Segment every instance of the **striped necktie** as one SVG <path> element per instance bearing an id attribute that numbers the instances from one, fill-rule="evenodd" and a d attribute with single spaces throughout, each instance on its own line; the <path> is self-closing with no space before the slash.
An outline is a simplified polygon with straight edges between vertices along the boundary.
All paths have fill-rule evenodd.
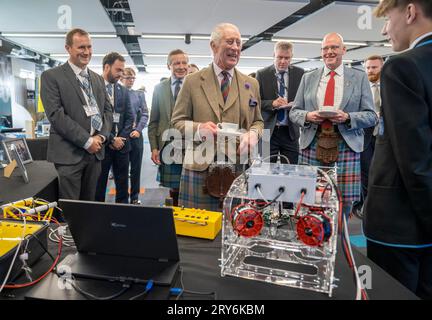
<path id="1" fill-rule="evenodd" d="M 102 129 L 103 121 L 98 109 L 97 103 L 91 88 L 89 75 L 85 70 L 81 70 L 80 74 L 83 78 L 82 82 L 80 81 L 82 87 L 84 91 L 88 98 L 88 102 L 90 106 L 95 106 L 98 111 L 98 113 L 94 115 L 91 116 L 91 125 L 94 130 L 99 131 Z"/>
<path id="2" fill-rule="evenodd" d="M 280 71 L 278 76 L 279 84 L 279 89 L 278 93 L 279 97 L 284 98 L 285 98 L 285 81 L 284 77 L 285 71 Z M 280 123 L 281 122 L 283 121 L 285 117 L 286 111 L 285 109 L 279 109 L 277 113 L 277 119 Z"/>
<path id="3" fill-rule="evenodd" d="M 229 92 L 229 75 L 227 71 L 223 71 L 220 73 L 224 76 L 223 77 L 221 84 L 221 90 L 224 101 L 225 102 L 226 102 Z"/>

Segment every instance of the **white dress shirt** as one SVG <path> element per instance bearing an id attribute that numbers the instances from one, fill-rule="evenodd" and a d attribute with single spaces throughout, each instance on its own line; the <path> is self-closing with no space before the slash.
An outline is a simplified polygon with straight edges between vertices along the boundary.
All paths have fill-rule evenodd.
<path id="1" fill-rule="evenodd" d="M 217 64 L 213 62 L 213 66 L 215 74 L 219 82 L 220 87 L 222 82 L 222 81 L 224 77 L 222 73 L 223 69 L 220 68 Z M 226 70 L 227 74 L 228 73 L 230 83 L 230 85 L 234 75 L 234 68 L 230 69 L 232 70 Z"/>
<path id="2" fill-rule="evenodd" d="M 336 73 L 335 78 L 334 76 L 335 82 L 334 108 L 339 109 L 342 101 L 344 89 L 344 67 L 342 63 L 339 67 L 334 70 Z M 317 99 L 318 107 L 323 106 L 327 85 L 330 79 L 330 72 L 333 71 L 326 67 L 324 67 L 324 71 L 320 81 L 317 93 Z"/>

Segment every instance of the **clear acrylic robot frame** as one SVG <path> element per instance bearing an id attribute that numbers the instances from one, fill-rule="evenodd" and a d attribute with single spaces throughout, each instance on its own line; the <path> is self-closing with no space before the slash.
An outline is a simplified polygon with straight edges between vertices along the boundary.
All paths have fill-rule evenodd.
<path id="1" fill-rule="evenodd" d="M 338 197 L 335 189 L 336 167 L 317 167 L 283 164 L 258 163 L 253 165 L 234 181 L 224 201 L 223 211 L 221 276 L 232 276 L 326 293 L 331 297 L 334 286 L 334 271 L 336 254 L 339 205 Z M 256 168 L 268 170 L 268 176 L 277 175 L 280 181 L 280 175 L 285 175 L 283 180 L 287 188 L 279 188 L 280 195 L 286 190 L 293 192 L 292 184 L 298 184 L 301 177 L 310 174 L 311 170 L 315 172 L 316 181 L 314 201 L 305 202 L 304 194 L 299 193 L 293 197 L 299 200 L 295 203 L 278 201 L 279 196 L 272 199 L 262 199 L 266 196 L 256 197 L 257 191 L 259 195 L 263 195 L 262 190 L 254 190 L 248 181 Z"/>

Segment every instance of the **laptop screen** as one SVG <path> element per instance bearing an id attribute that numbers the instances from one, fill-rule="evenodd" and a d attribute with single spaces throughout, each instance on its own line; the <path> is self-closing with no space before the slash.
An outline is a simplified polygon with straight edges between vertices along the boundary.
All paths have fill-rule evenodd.
<path id="1" fill-rule="evenodd" d="M 109 255 L 173 261 L 179 261 L 179 255 L 172 208 L 96 202 L 59 199 L 59 206 L 62 210 L 77 248 L 79 252 Z"/>

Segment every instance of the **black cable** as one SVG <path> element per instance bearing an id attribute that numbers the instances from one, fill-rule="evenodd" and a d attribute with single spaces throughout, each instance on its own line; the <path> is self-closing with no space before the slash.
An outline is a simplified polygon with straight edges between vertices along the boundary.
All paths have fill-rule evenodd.
<path id="1" fill-rule="evenodd" d="M 261 207 L 259 206 L 253 206 L 256 208 L 260 210 L 262 210 L 266 208 L 277 201 L 277 200 L 285 191 L 285 190 L 282 186 L 279 190 L 279 195 L 276 196 L 272 201 Z M 256 185 L 255 188 L 260 186 Z M 264 201 L 265 201 L 265 199 L 261 199 Z"/>
<path id="2" fill-rule="evenodd" d="M 45 246 L 35 234 L 32 234 L 32 235 L 37 241 L 42 248 L 50 257 L 54 262 L 55 260 L 55 259 Z"/>
<path id="3" fill-rule="evenodd" d="M 118 292 L 110 296 L 102 297 L 97 296 L 85 291 L 75 284 L 75 279 L 72 279 L 71 284 L 71 285 L 76 291 L 82 295 L 87 299 L 99 300 L 100 301 L 112 300 L 122 295 L 128 290 L 130 289 L 130 285 L 128 284 L 123 284 L 123 289 Z"/>

